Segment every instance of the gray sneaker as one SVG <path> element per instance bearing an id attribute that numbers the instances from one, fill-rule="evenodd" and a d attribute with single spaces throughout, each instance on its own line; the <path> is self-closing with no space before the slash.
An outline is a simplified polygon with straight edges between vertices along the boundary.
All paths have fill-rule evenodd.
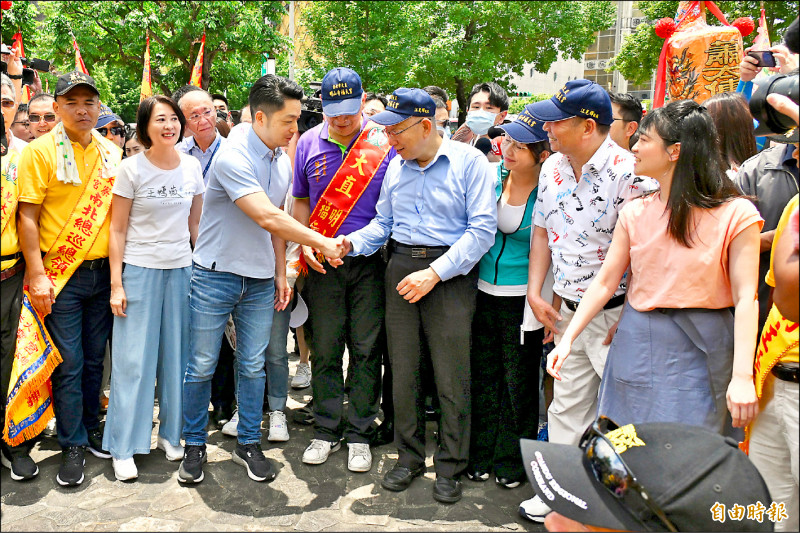
<path id="1" fill-rule="evenodd" d="M 291 384 L 292 388 L 297 389 L 303 389 L 309 387 L 311 384 L 311 379 L 312 375 L 310 367 L 308 363 L 298 363 L 298 364 L 295 376 L 292 379 Z"/>

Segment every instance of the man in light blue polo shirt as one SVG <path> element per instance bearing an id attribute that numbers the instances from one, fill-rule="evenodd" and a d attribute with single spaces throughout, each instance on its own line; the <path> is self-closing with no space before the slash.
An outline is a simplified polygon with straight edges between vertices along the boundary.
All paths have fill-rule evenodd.
<path id="1" fill-rule="evenodd" d="M 474 267 L 494 242 L 497 220 L 492 168 L 481 152 L 466 144 L 445 140 L 438 135 L 434 122 L 435 104 L 424 90 L 399 88 L 390 97 L 386 111 L 373 116 L 373 121 L 384 126 L 390 143 L 401 157 L 393 159 L 387 168 L 376 209 L 377 215 L 367 226 L 347 236 L 353 255 L 372 255 L 391 236 L 389 246 L 391 254 L 385 275 L 387 339 L 393 378 L 393 397 L 395 409 L 395 443 L 398 448 L 398 463 L 384 476 L 381 485 L 388 490 L 401 491 L 425 471 L 425 414 L 422 408 L 421 342 L 428 345 L 441 412 L 439 442 L 433 459 L 437 476 L 432 495 L 438 502 L 455 503 L 461 498 L 460 475 L 467 467 L 470 432 L 470 340 L 472 320 L 476 305 L 478 270 Z"/>
<path id="2" fill-rule="evenodd" d="M 287 145 L 297 129 L 303 92 L 299 85 L 282 77 L 267 74 L 251 87 L 249 102 L 253 116 L 252 129 L 235 141 L 225 145 L 211 166 L 195 252 L 190 292 L 191 351 L 184 382 L 184 424 L 185 454 L 178 473 L 178 481 L 198 483 L 204 478 L 202 465 L 206 460 L 206 429 L 212 377 L 228 315 L 232 315 L 237 335 L 239 421 L 237 446 L 233 454 L 234 462 L 245 466 L 249 477 L 257 481 L 273 480 L 277 472 L 264 455 L 260 445 L 263 397 L 265 386 L 265 352 L 268 345 L 275 295 L 283 309 L 288 304 L 291 292 L 286 281 L 284 239 L 315 247 L 328 257 L 337 259 L 345 254 L 342 236 L 337 239 L 326 238 L 300 224 L 279 208 L 287 192 L 292 172 L 289 158 L 280 147 Z"/>

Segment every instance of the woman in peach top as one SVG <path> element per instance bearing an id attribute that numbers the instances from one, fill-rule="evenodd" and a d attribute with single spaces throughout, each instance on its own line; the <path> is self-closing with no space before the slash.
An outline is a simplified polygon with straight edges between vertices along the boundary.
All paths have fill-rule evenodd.
<path id="1" fill-rule="evenodd" d="M 758 410 L 752 370 L 757 334 L 757 286 L 760 230 L 763 222 L 752 202 L 740 197 L 738 190 L 725 173 L 714 124 L 706 109 L 692 100 L 681 100 L 647 114 L 640 126 L 640 137 L 633 149 L 636 174 L 650 176 L 660 183 L 660 191 L 630 202 L 621 212 L 605 262 L 586 293 L 560 343 L 548 357 L 547 370 L 556 378 L 575 338 L 612 295 L 630 265 L 631 281 L 627 301 L 606 362 L 599 395 L 598 412 L 621 424 L 649 422 L 680 422 L 726 432 L 725 416 L 730 411 L 733 427 L 743 427 L 756 416 Z"/>

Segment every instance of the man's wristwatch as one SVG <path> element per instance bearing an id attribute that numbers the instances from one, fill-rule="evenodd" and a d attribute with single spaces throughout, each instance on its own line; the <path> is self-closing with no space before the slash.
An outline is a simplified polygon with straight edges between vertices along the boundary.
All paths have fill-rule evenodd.
<path id="1" fill-rule="evenodd" d="M 13 79 L 22 79 L 23 77 L 23 75 L 22 74 L 16 75 L 9 74 L 7 73 L 8 78 Z"/>

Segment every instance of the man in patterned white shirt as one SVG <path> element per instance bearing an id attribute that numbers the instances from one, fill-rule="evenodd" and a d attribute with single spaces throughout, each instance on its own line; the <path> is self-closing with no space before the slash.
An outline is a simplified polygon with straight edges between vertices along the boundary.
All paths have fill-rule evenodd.
<path id="1" fill-rule="evenodd" d="M 554 154 L 543 164 L 534 216 L 534 229 L 527 298 L 537 319 L 555 333 L 555 343 L 568 325 L 584 293 L 599 270 L 609 248 L 618 213 L 625 202 L 657 187 L 651 179 L 633 176 L 634 156 L 611 140 L 609 133 L 613 117 L 611 102 L 607 92 L 596 83 L 586 80 L 575 80 L 569 82 L 550 99 L 533 105 L 529 111 L 544 122 Z M 573 344 L 572 357 L 561 370 L 562 379 L 554 382 L 553 400 L 548 410 L 549 441 L 576 446 L 581 435 L 595 418 L 598 392 L 609 344 L 623 307 L 627 283 L 626 275 L 613 297 Z M 543 282 L 551 263 L 555 281 L 554 290 L 562 299 L 561 309 L 557 310 L 540 297 Z M 521 504 L 520 511 L 523 517 L 542 522 L 549 509 L 537 496 Z"/>

